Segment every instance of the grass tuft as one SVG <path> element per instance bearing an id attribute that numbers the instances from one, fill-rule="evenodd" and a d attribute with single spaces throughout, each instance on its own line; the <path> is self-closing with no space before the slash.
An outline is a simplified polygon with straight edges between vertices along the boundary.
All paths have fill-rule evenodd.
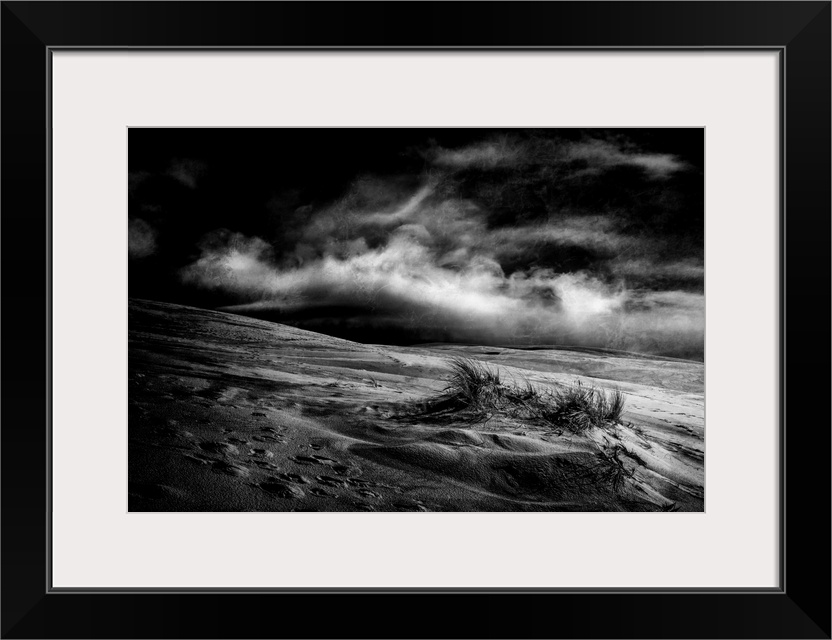
<path id="1" fill-rule="evenodd" d="M 593 468 L 597 478 L 610 484 L 613 490 L 617 492 L 622 488 L 626 480 L 633 477 L 636 469 L 628 470 L 619 454 L 624 453 L 624 448 L 618 445 L 609 450 L 602 451 L 597 454 L 598 463 Z"/>
<path id="2" fill-rule="evenodd" d="M 548 403 L 546 419 L 551 423 L 560 425 L 573 432 L 581 432 L 593 427 L 601 427 L 619 422 L 624 406 L 623 394 L 616 388 L 608 392 L 590 386 L 586 386 L 578 380 L 574 385 L 552 391 Z"/>
<path id="3" fill-rule="evenodd" d="M 506 387 L 502 383 L 498 372 L 475 360 L 457 358 L 451 361 L 451 375 L 448 385 L 443 392 L 446 396 L 455 400 L 466 407 L 479 412 L 483 412 L 500 407 L 504 403 Z"/>
<path id="4" fill-rule="evenodd" d="M 456 358 L 451 361 L 451 376 L 441 398 L 434 405 L 433 409 L 468 410 L 478 419 L 486 419 L 497 413 L 503 413 L 516 418 L 531 420 L 561 430 L 579 433 L 594 427 L 603 428 L 620 422 L 624 404 L 623 394 L 617 388 L 608 392 L 579 382 L 553 390 L 540 391 L 527 380 L 521 385 L 505 382 L 501 378 L 499 372 L 476 360 Z"/>

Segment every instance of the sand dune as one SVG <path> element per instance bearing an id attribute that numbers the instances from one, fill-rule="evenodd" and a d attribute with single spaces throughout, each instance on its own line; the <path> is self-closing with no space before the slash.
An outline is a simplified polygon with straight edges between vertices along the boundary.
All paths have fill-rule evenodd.
<path id="1" fill-rule="evenodd" d="M 587 349 L 523 349 L 440 344 L 400 347 L 361 344 L 251 318 L 157 302 L 131 300 L 129 312 L 129 509 L 142 511 L 702 511 L 704 502 L 704 369 L 701 363 Z M 539 389 L 580 381 L 602 388 L 620 387 L 626 402 L 621 425 L 575 434 L 499 413 L 478 421 L 463 413 L 426 411 L 426 406 L 446 388 L 451 358 L 464 357 L 486 362 L 507 380 L 527 381 Z"/>

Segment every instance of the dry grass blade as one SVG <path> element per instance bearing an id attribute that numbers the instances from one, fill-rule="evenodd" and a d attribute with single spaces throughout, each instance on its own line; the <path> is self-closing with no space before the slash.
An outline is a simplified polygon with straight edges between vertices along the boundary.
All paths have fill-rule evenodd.
<path id="1" fill-rule="evenodd" d="M 550 391 L 540 392 L 527 378 L 522 385 L 503 382 L 499 372 L 476 360 L 456 358 L 450 362 L 451 376 L 441 398 L 433 404 L 435 408 L 468 410 L 481 419 L 500 412 L 516 418 L 531 420 L 559 430 L 564 429 L 578 434 L 594 427 L 602 428 L 619 423 L 624 405 L 623 395 L 617 388 L 608 392 L 577 382 L 573 385 Z"/>

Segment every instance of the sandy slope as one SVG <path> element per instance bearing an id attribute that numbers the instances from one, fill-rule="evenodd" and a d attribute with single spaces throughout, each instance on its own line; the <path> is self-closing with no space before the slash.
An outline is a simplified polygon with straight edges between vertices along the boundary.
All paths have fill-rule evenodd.
<path id="1" fill-rule="evenodd" d="M 363 511 L 611 511 L 702 510 L 704 490 L 704 369 L 702 363 L 576 349 L 536 350 L 448 345 L 393 347 L 361 344 L 259 320 L 176 305 L 135 300 L 129 306 L 129 510 L 257 511 L 274 510 Z M 479 423 L 458 414 L 426 414 L 421 408 L 444 389 L 449 360 L 456 355 L 490 362 L 507 378 L 527 379 L 539 387 L 579 379 L 603 387 L 619 386 L 626 396 L 624 424 L 613 430 L 593 430 L 578 437 L 498 415 Z"/>

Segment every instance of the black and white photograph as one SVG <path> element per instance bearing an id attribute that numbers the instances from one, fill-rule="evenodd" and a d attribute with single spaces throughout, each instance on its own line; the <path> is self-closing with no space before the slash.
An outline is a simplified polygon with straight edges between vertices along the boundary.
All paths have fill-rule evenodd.
<path id="1" fill-rule="evenodd" d="M 704 512 L 705 399 L 704 128 L 129 128 L 128 133 L 128 508 L 138 512 Z"/>

